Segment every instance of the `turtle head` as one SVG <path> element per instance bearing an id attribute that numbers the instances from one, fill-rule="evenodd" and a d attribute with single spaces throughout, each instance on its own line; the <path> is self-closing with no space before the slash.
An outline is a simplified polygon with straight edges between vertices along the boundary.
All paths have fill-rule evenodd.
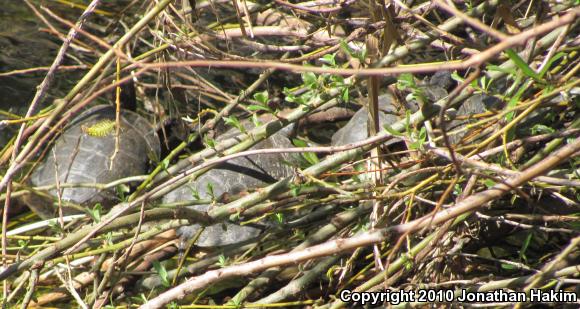
<path id="1" fill-rule="evenodd" d="M 137 107 L 135 87 L 133 79 L 130 80 L 120 85 L 121 90 L 119 100 L 122 108 L 126 110 L 136 111 Z M 113 97 L 113 102 L 117 101 L 116 100 L 116 91 L 114 90 L 112 95 Z"/>

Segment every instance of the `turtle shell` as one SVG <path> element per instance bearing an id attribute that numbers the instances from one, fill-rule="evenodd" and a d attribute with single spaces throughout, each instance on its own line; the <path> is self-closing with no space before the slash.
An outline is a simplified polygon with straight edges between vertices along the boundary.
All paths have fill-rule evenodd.
<path id="1" fill-rule="evenodd" d="M 58 138 L 52 147 L 46 154 L 43 162 L 33 172 L 29 181 L 35 186 L 54 185 L 57 181 L 61 184 L 90 183 L 108 183 L 125 177 L 146 174 L 150 158 L 158 158 L 160 154 L 160 142 L 155 129 L 146 119 L 131 111 L 122 110 L 120 116 L 120 129 L 118 137 L 118 152 L 114 155 L 116 142 L 115 123 L 115 108 L 111 106 L 96 106 L 86 111 L 73 120 L 70 124 Z M 60 196 L 63 200 L 86 206 L 90 206 L 96 203 L 101 203 L 106 207 L 118 202 L 118 197 L 113 190 L 103 190 L 87 187 L 61 188 Z M 33 203 L 28 203 L 30 208 L 44 218 L 53 217 L 55 213 L 52 201 L 40 201 L 36 199 Z M 57 196 L 57 190 L 49 190 L 50 195 Z M 110 128 L 102 128 L 108 124 Z"/>
<path id="2" fill-rule="evenodd" d="M 254 156 L 236 158 L 213 168 L 193 181 L 179 187 L 166 195 L 163 200 L 164 203 L 178 202 L 195 200 L 195 196 L 204 199 L 219 198 L 225 194 L 236 195 L 272 183 L 284 177 L 291 175 L 292 169 L 286 162 L 293 162 L 293 157 L 288 154 L 259 154 Z M 260 232 L 259 228 L 228 223 L 222 223 L 206 227 L 195 244 L 200 247 L 210 247 L 226 245 L 237 243 L 256 237 Z M 294 147 L 283 132 L 279 132 L 250 148 L 253 149 L 282 148 Z M 187 239 L 195 236 L 201 227 L 196 225 L 180 228 L 181 239 Z M 231 137 L 238 132 L 236 128 L 219 137 L 218 141 Z M 190 207 L 199 211 L 207 211 L 213 205 L 195 205 Z"/>
<path id="3" fill-rule="evenodd" d="M 340 129 L 332 136 L 331 143 L 334 146 L 340 146 L 359 142 L 369 137 L 367 128 L 368 124 L 368 112 L 366 106 L 357 111 L 344 127 Z M 393 105 L 393 97 L 389 94 L 385 94 L 378 97 L 379 113 L 379 125 L 381 128 L 386 124 L 391 125 L 399 120 L 395 107 Z M 387 145 L 398 142 L 401 139 L 394 138 L 385 144 Z"/>

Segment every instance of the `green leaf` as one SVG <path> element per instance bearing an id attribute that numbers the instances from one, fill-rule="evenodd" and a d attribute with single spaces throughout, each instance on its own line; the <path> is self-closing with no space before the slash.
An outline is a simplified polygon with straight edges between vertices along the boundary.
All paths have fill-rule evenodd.
<path id="1" fill-rule="evenodd" d="M 320 60 L 328 64 L 333 67 L 336 67 L 336 62 L 335 58 L 336 54 L 325 54 Z"/>
<path id="2" fill-rule="evenodd" d="M 97 223 L 101 222 L 101 216 L 102 206 L 100 203 L 96 203 L 92 209 L 88 209 L 88 211 L 94 222 Z"/>
<path id="3" fill-rule="evenodd" d="M 212 200 L 215 200 L 216 196 L 215 198 L 213 186 L 211 182 L 208 182 L 206 185 L 207 193 L 211 196 Z"/>
<path id="4" fill-rule="evenodd" d="M 540 78 L 543 78 L 544 76 L 549 70 L 552 66 L 554 62 L 555 62 L 566 55 L 564 52 L 559 52 L 550 59 L 538 74 Z"/>
<path id="5" fill-rule="evenodd" d="M 507 270 L 515 270 L 517 269 L 514 265 L 505 263 L 501 263 L 501 268 Z"/>
<path id="6" fill-rule="evenodd" d="M 210 148 L 215 148 L 216 144 L 216 142 L 215 140 L 211 138 L 206 135 L 204 138 L 204 142 L 206 146 L 207 145 Z"/>
<path id="7" fill-rule="evenodd" d="M 497 184 L 492 180 L 490 179 L 486 179 L 484 182 L 484 184 L 488 189 L 491 188 Z"/>
<path id="8" fill-rule="evenodd" d="M 258 114 L 253 114 L 252 117 L 252 121 L 254 125 L 255 126 L 257 127 L 261 125 L 262 124 L 257 115 Z"/>
<path id="9" fill-rule="evenodd" d="M 404 73 L 399 75 L 397 84 L 397 88 L 401 90 L 405 90 L 408 88 L 413 88 L 415 87 L 415 83 L 413 75 L 409 73 Z"/>
<path id="10" fill-rule="evenodd" d="M 222 254 L 218 256 L 218 263 L 217 261 L 218 266 L 222 267 L 226 267 L 228 263 L 228 259 Z"/>
<path id="11" fill-rule="evenodd" d="M 515 108 L 521 97 L 528 88 L 531 85 L 532 81 L 528 81 L 528 82 L 523 84 L 518 90 L 515 95 L 511 98 L 506 107 L 507 110 Z M 505 117 L 506 121 L 508 121 L 508 122 L 512 120 L 514 116 L 514 111 L 510 111 L 512 112 L 507 113 Z"/>
<path id="12" fill-rule="evenodd" d="M 306 142 L 302 140 L 294 138 L 295 139 L 292 139 L 293 144 L 297 147 L 306 147 L 308 146 Z"/>
<path id="13" fill-rule="evenodd" d="M 293 184 L 290 184 L 291 193 L 293 197 L 297 197 L 300 193 L 302 187 L 301 185 L 292 183 Z"/>
<path id="14" fill-rule="evenodd" d="M 200 200 L 201 198 L 198 191 L 196 189 L 192 188 L 191 189 L 191 195 L 194 199 L 195 200 Z"/>
<path id="15" fill-rule="evenodd" d="M 459 83 L 463 83 L 464 79 L 465 78 L 463 78 L 455 71 L 451 74 L 451 78 L 457 82 Z"/>
<path id="16" fill-rule="evenodd" d="M 274 216 L 277 223 L 279 224 L 283 224 L 284 220 L 284 215 L 281 213 L 276 213 Z"/>
<path id="17" fill-rule="evenodd" d="M 255 105 L 250 105 L 246 108 L 251 111 L 263 111 L 272 112 L 271 108 L 267 107 L 269 106 Z"/>
<path id="18" fill-rule="evenodd" d="M 341 39 L 339 43 L 341 50 L 347 54 L 352 57 L 354 57 L 352 49 L 348 46 L 347 42 L 343 39 Z"/>
<path id="19" fill-rule="evenodd" d="M 345 87 L 342 92 L 342 98 L 343 102 L 348 102 L 349 100 L 349 89 L 346 87 Z"/>
<path id="20" fill-rule="evenodd" d="M 236 128 L 242 132 L 245 132 L 245 129 L 239 120 L 234 115 L 227 117 L 223 117 L 225 123 Z"/>
<path id="21" fill-rule="evenodd" d="M 531 130 L 533 134 L 543 134 L 554 133 L 555 131 L 554 129 L 545 125 L 541 124 L 535 124 L 532 128 L 532 130 Z"/>
<path id="22" fill-rule="evenodd" d="M 389 125 L 385 123 L 383 126 L 387 132 L 394 136 L 402 136 L 402 133 L 399 132 L 394 129 Z"/>
<path id="23" fill-rule="evenodd" d="M 520 255 L 519 253 L 520 260 L 522 260 L 526 261 L 527 259 L 526 255 L 525 254 L 531 242 L 531 241 L 533 234 L 532 232 L 528 233 L 526 238 L 524 241 L 520 250 Z"/>
<path id="24" fill-rule="evenodd" d="M 495 71 L 510 75 L 516 75 L 517 71 L 513 68 L 505 68 L 495 65 L 487 65 L 486 70 L 489 71 Z M 453 78 L 453 75 L 452 76 Z"/>
<path id="25" fill-rule="evenodd" d="M 302 153 L 302 155 L 310 164 L 314 165 L 320 162 L 316 154 L 312 152 L 305 152 L 307 153 Z"/>
<path id="26" fill-rule="evenodd" d="M 319 163 L 319 160 L 315 153 L 309 152 L 305 152 L 300 154 L 312 165 Z M 307 143 L 304 141 L 297 139 L 293 139 L 293 144 L 298 147 L 308 147 Z"/>
<path id="27" fill-rule="evenodd" d="M 263 104 L 264 105 L 268 103 L 269 96 L 267 90 L 266 90 L 262 92 L 258 92 L 253 95 L 253 98 L 257 101 Z"/>
<path id="28" fill-rule="evenodd" d="M 426 129 L 425 127 L 421 127 L 419 134 L 419 142 L 420 140 L 422 144 L 426 141 L 427 133 L 426 134 Z"/>
<path id="29" fill-rule="evenodd" d="M 410 130 L 410 123 L 411 125 L 410 118 L 411 114 L 409 110 L 406 110 L 405 121 L 405 128 L 407 135 L 410 135 L 411 131 Z"/>
<path id="30" fill-rule="evenodd" d="M 159 276 L 161 280 L 163 285 L 166 287 L 170 287 L 172 285 L 171 284 L 168 279 L 168 274 L 166 269 L 165 268 L 159 261 L 155 260 L 151 263 L 153 263 L 153 266 Z"/>
<path id="31" fill-rule="evenodd" d="M 508 49 L 505 51 L 508 56 L 525 75 L 536 80 L 541 80 L 541 78 L 535 71 L 531 69 L 527 63 L 512 49 Z"/>
<path id="32" fill-rule="evenodd" d="M 304 72 L 306 73 L 302 73 L 302 79 L 305 85 L 309 88 L 313 89 L 317 87 L 317 77 L 314 73 L 310 72 Z"/>

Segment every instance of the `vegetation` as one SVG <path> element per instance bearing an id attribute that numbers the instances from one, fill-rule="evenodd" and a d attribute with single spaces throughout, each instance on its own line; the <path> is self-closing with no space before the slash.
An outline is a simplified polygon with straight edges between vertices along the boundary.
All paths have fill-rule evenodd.
<path id="1" fill-rule="evenodd" d="M 426 303 L 454 302 L 463 308 L 474 304 L 457 300 L 464 291 L 497 291 L 579 293 L 580 258 L 580 119 L 578 38 L 579 1 L 349 1 L 121 1 L 117 3 L 25 0 L 32 13 L 61 46 L 51 66 L 0 72 L 0 78 L 46 74 L 32 101 L 16 102 L 29 108 L 20 115 L 1 110 L 0 194 L 2 206 L 3 303 L 8 307 L 49 306 L 61 307 L 224 308 L 339 308 L 356 306 L 343 298 L 343 291 L 431 291 Z M 100 204 L 77 205 L 46 193 L 62 189 L 60 184 L 34 188 L 29 179 L 69 122 L 93 104 L 119 104 L 121 85 L 134 81 L 139 99 L 138 112 L 156 124 L 166 149 L 160 157 L 152 156 L 149 174 L 96 184 L 64 184 L 114 190 L 120 202 L 112 208 Z M 224 162 L 237 157 L 298 152 L 292 175 L 260 188 L 250 188 L 239 194 L 213 194 L 219 184 L 208 184 L 209 199 L 192 190 L 193 201 L 163 203 L 163 196 Z M 223 247 L 201 248 L 195 245 L 198 235 L 179 237 L 179 228 L 195 222 L 204 225 L 227 222 L 265 227 L 257 239 Z M 53 199 L 54 205 L 78 208 L 83 212 L 43 221 L 31 212 L 16 210 L 30 193 Z M 354 143 L 331 145 L 331 135 L 349 120 L 360 106 L 367 107 L 369 136 Z M 251 148 L 279 131 L 293 127 L 293 148 L 259 149 Z M 118 121 L 104 121 L 82 130 L 96 137 L 122 134 Z M 383 123 L 380 99 L 389 92 L 398 121 Z M 530 302 L 496 300 L 497 307 L 528 307 Z M 232 128 L 240 132 L 237 139 L 219 139 L 221 133 Z M 207 214 L 186 207 L 197 204 L 212 204 Z M 426 305 L 417 299 L 390 305 Z"/>

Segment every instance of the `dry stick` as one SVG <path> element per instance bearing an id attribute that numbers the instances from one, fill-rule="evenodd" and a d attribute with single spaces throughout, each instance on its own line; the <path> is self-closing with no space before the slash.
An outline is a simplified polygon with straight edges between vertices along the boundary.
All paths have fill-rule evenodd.
<path id="1" fill-rule="evenodd" d="M 367 232 L 351 238 L 339 239 L 291 253 L 271 256 L 244 264 L 232 266 L 207 272 L 203 275 L 193 278 L 178 286 L 173 288 L 144 304 L 140 308 L 145 309 L 160 308 L 168 303 L 182 298 L 186 295 L 217 281 L 234 276 L 246 276 L 258 271 L 271 267 L 304 261 L 322 256 L 326 256 L 381 242 L 392 236 L 410 232 L 416 232 L 429 225 L 436 225 L 454 218 L 479 208 L 511 191 L 512 188 L 516 188 L 560 164 L 580 150 L 580 137 L 571 143 L 563 147 L 550 156 L 526 170 L 519 175 L 508 179 L 503 183 L 498 184 L 488 190 L 473 195 L 458 203 L 454 206 L 439 212 L 432 216 L 426 216 L 401 225 Z"/>
<path id="2" fill-rule="evenodd" d="M 0 273 L 0 280 L 2 280 L 35 264 L 35 262 L 48 259 L 63 251 L 65 249 L 75 244 L 87 234 L 93 231 L 94 226 L 88 225 L 75 232 L 70 234 L 63 239 L 42 250 L 31 257 L 23 261 L 14 263 L 10 265 Z M 145 212 L 143 221 L 147 221 L 180 218 L 186 218 L 202 225 L 210 225 L 216 223 L 204 213 L 196 211 L 192 209 L 184 208 L 177 209 L 153 209 Z M 125 216 L 116 220 L 104 228 L 99 232 L 103 233 L 116 230 L 130 226 L 134 226 L 141 218 L 140 213 Z"/>
<path id="3" fill-rule="evenodd" d="M 4 72 L 0 72 L 0 77 L 10 76 L 17 75 L 24 75 L 41 71 L 47 71 L 51 68 L 47 66 L 37 66 L 39 67 L 26 68 L 28 69 L 13 70 Z M 67 71 L 84 70 L 89 67 L 86 65 L 65 65 L 57 67 L 57 71 Z M 0 124 L 5 123 L 9 124 L 14 122 L 9 121 L 5 120 L 1 120 Z M 27 117 L 22 119 L 28 119 Z"/>
<path id="4" fill-rule="evenodd" d="M 432 38 L 437 38 L 441 37 L 439 32 L 444 31 L 448 32 L 459 27 L 462 23 L 462 19 L 458 17 L 451 17 L 442 24 L 438 26 L 438 30 L 429 31 L 426 38 L 411 42 L 397 48 L 389 54 L 383 57 L 379 63 L 380 66 L 384 66 L 393 62 L 401 58 L 409 53 L 409 49 L 416 50 L 424 47 L 432 42 Z M 495 0 L 485 1 L 467 13 L 472 16 L 483 15 L 491 9 L 495 7 L 501 1 Z M 426 7 L 430 7 L 430 3 L 426 3 Z M 425 12 L 415 12 L 418 14 L 422 14 Z"/>
<path id="5" fill-rule="evenodd" d="M 233 153 L 250 148 L 264 138 L 276 132 L 289 124 L 298 120 L 304 116 L 320 107 L 330 104 L 336 104 L 339 100 L 333 99 L 326 101 L 322 98 L 318 97 L 308 105 L 299 108 L 279 119 L 256 128 L 245 133 L 250 137 L 241 142 L 235 137 L 223 142 L 229 142 L 232 147 L 229 151 Z M 130 209 L 142 202 L 152 198 L 157 198 L 173 190 L 177 186 L 185 183 L 193 172 L 186 172 L 177 176 L 154 188 L 143 195 L 128 203 L 120 204 L 105 217 L 101 223 L 94 227 L 94 231 L 88 234 L 80 241 L 75 245 L 67 250 L 64 254 L 69 254 L 77 250 L 80 245 L 96 234 L 99 230 Z M 202 158 L 204 154 L 210 153 L 210 155 L 218 153 L 215 149 L 207 149 L 197 154 Z M 329 96 L 336 96 L 340 93 L 340 89 L 333 89 L 329 90 Z M 353 79 L 345 79 L 344 84 L 350 84 Z M 204 169 L 199 171 L 204 173 L 208 169 Z"/>
<path id="6" fill-rule="evenodd" d="M 481 52 L 466 59 L 468 60 L 443 62 L 435 64 L 426 64 L 404 65 L 386 68 L 371 68 L 351 69 L 329 68 L 296 65 L 270 61 L 251 61 L 196 60 L 177 62 L 172 62 L 149 64 L 136 64 L 134 65 L 152 69 L 164 68 L 181 67 L 187 66 L 194 67 L 241 68 L 270 68 L 288 71 L 299 72 L 310 72 L 322 74 L 333 74 L 337 75 L 358 77 L 363 76 L 392 76 L 404 73 L 426 73 L 442 71 L 464 70 L 468 68 L 478 67 L 504 50 L 515 46 L 524 44 L 528 39 L 535 37 L 576 21 L 576 19 L 580 14 L 580 8 L 572 8 L 570 12 L 549 22 L 540 25 L 532 29 L 523 32 L 517 35 L 512 36 Z"/>
<path id="7" fill-rule="evenodd" d="M 228 115 L 240 102 L 244 100 L 272 75 L 276 71 L 268 69 L 263 72 L 257 80 L 248 87 L 245 91 L 228 103 L 228 105 L 224 108 L 212 119 L 206 123 L 204 125 L 198 132 L 198 137 L 212 129 L 221 121 L 223 117 Z M 155 182 L 159 181 L 169 175 L 175 174 L 176 172 L 185 168 L 191 164 L 191 156 L 178 162 L 167 169 L 167 172 L 161 170 L 157 171 L 157 169 L 151 173 L 155 178 L 152 180 Z M 135 191 L 137 192 L 142 191 L 151 181 L 146 181 Z M 135 196 L 136 198 L 136 193 L 131 196 L 130 201 Z"/>
<path id="8" fill-rule="evenodd" d="M 103 68 L 115 55 L 115 50 L 123 46 L 151 20 L 169 4 L 172 0 L 161 0 L 158 4 L 141 19 L 123 36 L 114 44 L 112 49 L 105 53 L 91 69 L 62 100 L 55 100 L 56 107 L 35 132 L 34 135 L 29 138 L 27 143 L 22 150 L 11 163 L 6 173 L 0 182 L 0 191 L 2 191 L 11 180 L 15 173 L 25 165 L 27 158 L 34 154 L 31 150 L 41 146 L 39 139 L 44 135 L 51 125 L 52 121 L 65 110 L 69 102 L 97 75 L 99 70 Z"/>
<path id="9" fill-rule="evenodd" d="M 545 227 L 538 225 L 531 225 L 509 220 L 504 217 L 506 216 L 489 216 L 479 212 L 476 212 L 477 217 L 487 220 L 494 221 L 507 224 L 523 229 L 534 229 L 543 231 L 547 232 L 551 232 L 566 233 L 575 234 L 578 232 L 570 229 L 560 228 L 551 228 Z"/>
<path id="10" fill-rule="evenodd" d="M 549 274 L 555 271 L 559 267 L 563 267 L 559 264 L 567 259 L 571 257 L 574 251 L 578 250 L 578 246 L 580 245 L 580 235 L 571 240 L 568 246 L 551 261 L 542 267 L 539 273 L 535 274 L 531 277 L 531 281 L 524 289 L 525 292 L 529 292 L 533 288 L 539 284 L 544 278 L 548 277 Z M 576 140 L 580 140 L 580 138 Z"/>
<path id="11" fill-rule="evenodd" d="M 37 88 L 37 90 L 24 118 L 32 117 L 38 106 L 42 101 L 55 76 L 54 74 L 63 60 L 69 45 L 76 35 L 77 31 L 74 29 L 70 29 L 49 70 L 41 83 Z M 5 205 L 2 217 L 2 267 L 5 268 L 7 266 L 5 257 L 7 253 L 6 248 L 7 244 L 6 235 L 8 216 L 10 205 L 11 179 L 16 170 L 10 171 L 13 165 L 11 164 L 0 184 L 0 191 L 2 191 L 3 187 L 7 186 Z M 15 140 L 12 152 L 12 162 L 14 163 L 17 159 L 19 150 L 22 140 L 24 131 L 26 127 L 27 123 L 22 123 L 17 136 Z M 92 13 L 101 0 L 93 0 L 86 8 L 79 18 L 76 25 L 81 28 L 85 21 Z M 4 300 L 7 296 L 7 283 L 3 281 Z M 28 1 L 24 2 L 35 11 L 34 6 Z"/>
<path id="12" fill-rule="evenodd" d="M 81 34 L 102 47 L 106 50 L 114 49 L 117 56 L 127 59 L 128 57 L 119 49 L 115 49 L 105 41 L 79 27 L 67 20 L 59 16 L 46 7 L 41 8 L 51 17 Z"/>
<path id="13" fill-rule="evenodd" d="M 289 185 L 289 178 L 269 186 L 257 194 L 252 194 L 229 204 L 212 210 L 210 214 L 213 218 L 223 218 L 234 212 L 244 210 L 253 203 L 264 199 L 271 195 L 273 195 Z M 492 56 L 492 53 L 508 47 L 519 42 L 521 43 L 526 38 L 546 32 L 563 24 L 568 23 L 573 21 L 572 17 L 580 11 L 579 9 L 568 14 L 568 18 L 563 17 L 559 20 L 553 21 L 540 26 L 535 29 L 524 32 L 505 41 L 483 52 L 481 57 L 472 57 L 471 60 L 464 63 L 483 61 Z M 318 170 L 325 170 L 343 162 L 363 152 L 363 150 L 353 150 L 348 153 L 327 160 L 316 166 L 309 169 L 315 175 Z M 166 63 L 169 66 L 178 66 L 188 64 L 205 65 L 219 63 L 228 66 L 223 62 L 216 62 L 201 61 L 195 62 Z M 276 65 L 274 67 L 287 69 L 292 68 L 300 68 L 304 70 L 310 70 L 307 68 L 283 64 L 267 63 L 266 64 Z M 413 122 L 423 121 L 425 116 L 419 113 L 413 116 Z M 236 62 L 236 64 L 256 65 L 261 66 L 261 63 Z M 370 69 L 373 71 L 363 70 L 369 74 L 381 71 L 381 69 Z M 121 213 L 128 210 L 133 205 L 127 205 L 119 212 Z M 147 194 L 141 198 L 147 199 L 154 194 Z M 442 66 L 437 66 L 432 68 L 440 70 Z M 156 194 L 166 193 L 160 189 Z M 155 66 L 163 68 L 166 64 Z M 68 252 L 72 252 L 75 248 L 71 248 Z M 84 241 L 91 237 L 87 235 Z M 354 70 L 360 73 L 362 70 Z M 101 224 L 105 225 L 106 221 Z"/>
<path id="14" fill-rule="evenodd" d="M 29 280 L 29 285 L 21 305 L 21 308 L 24 309 L 28 308 L 28 306 L 31 300 L 36 286 L 38 282 L 40 267 L 33 267 L 31 270 L 31 274 Z"/>
<path id="15" fill-rule="evenodd" d="M 522 40 L 524 38 L 529 35 L 533 35 L 541 33 L 559 25 L 565 21 L 560 20 L 560 21 L 551 22 L 541 26 L 539 26 L 544 28 L 537 28 L 542 31 L 535 32 L 531 31 L 525 32 L 521 34 L 518 38 L 518 40 Z M 270 190 L 265 194 L 272 194 L 277 188 L 275 187 L 282 187 L 285 185 L 282 181 L 275 186 L 269 186 Z M 491 57 L 490 53 L 496 49 L 492 48 L 485 52 L 486 56 L 477 58 L 478 61 L 482 61 L 488 58 L 485 57 Z M 279 67 L 288 69 L 289 67 L 296 68 L 301 68 L 303 67 L 282 64 L 281 63 Z M 180 63 L 172 63 L 166 65 L 176 66 L 189 64 L 193 62 L 182 62 Z M 258 63 L 237 62 L 235 63 L 239 64 L 256 65 L 262 65 Z M 197 65 L 213 63 L 217 62 L 210 62 L 202 61 L 200 62 L 196 62 Z M 414 121 L 416 121 L 423 116 L 417 114 L 415 118 L 414 116 Z M 510 41 L 505 44 L 515 44 L 515 41 Z M 567 19 L 566 22 L 572 22 Z M 304 68 L 304 70 L 308 70 L 308 68 Z M 237 204 L 243 203 L 242 201 Z M 525 34 L 527 36 L 521 36 Z M 224 62 L 218 62 L 222 64 Z M 357 72 L 361 72 L 358 69 Z M 346 161 L 347 159 L 342 158 Z M 222 209 L 224 208 L 226 207 L 222 207 Z M 270 64 L 272 63 L 267 63 Z M 357 154 L 352 154 L 355 155 Z"/>
<path id="16" fill-rule="evenodd" d="M 342 2 L 337 6 L 329 8 L 325 8 L 313 9 L 309 7 L 303 6 L 280 0 L 274 0 L 276 3 L 290 8 L 307 12 L 312 13 L 320 13 L 318 14 L 326 13 L 330 13 L 337 12 L 344 8 L 348 6 L 352 3 L 356 2 L 356 0 L 347 0 Z"/>
<path id="17" fill-rule="evenodd" d="M 255 304 L 271 304 L 282 301 L 299 294 L 323 273 L 328 270 L 330 266 L 334 264 L 342 256 L 338 255 L 327 257 L 309 270 L 304 272 L 303 276 L 291 281 L 279 290 L 253 303 Z"/>
<path id="18" fill-rule="evenodd" d="M 335 158 L 333 159 L 337 162 L 332 162 L 328 161 L 318 167 L 321 170 L 329 166 L 333 166 L 334 164 L 338 164 L 342 161 L 347 160 L 352 156 L 357 154 L 359 152 L 351 152 L 341 158 Z M 12 265 L 15 267 L 10 267 L 10 269 L 1 274 L 0 275 L 1 276 L 6 276 L 15 271 L 19 268 L 19 265 Z M 423 118 L 422 115 L 415 115 L 415 117 L 413 117 L 413 121 L 419 121 Z M 43 254 L 55 254 L 53 253 L 48 253 L 45 251 L 43 251 Z M 27 264 L 25 260 L 20 267 Z M 554 27 L 557 27 L 553 23 L 549 24 Z M 547 31 L 546 27 L 545 26 L 542 30 Z"/>
<path id="19" fill-rule="evenodd" d="M 228 216 L 232 213 L 243 211 L 252 205 L 278 193 L 288 187 L 291 180 L 289 177 L 276 183 L 266 187 L 261 191 L 244 197 L 226 205 L 210 210 L 209 215 L 215 219 L 222 219 Z M 336 156 L 331 157 L 317 165 L 305 170 L 305 173 L 314 176 L 345 161 L 355 157 L 360 154 L 364 153 L 367 149 L 364 148 L 351 150 Z M 536 32 L 532 31 L 523 32 L 519 37 L 517 36 L 511 37 L 520 40 L 527 37 L 524 34 L 528 36 L 538 35 L 553 28 L 557 27 L 565 21 L 557 20 L 537 27 Z M 98 226 L 95 227 L 95 234 L 98 229 L 112 221 L 117 216 L 128 210 L 136 204 L 137 200 L 132 203 L 125 205 Z M 169 190 L 159 189 L 157 188 L 141 197 L 141 199 L 147 199 L 151 197 L 155 194 L 160 195 L 165 193 Z M 417 123 L 424 120 L 426 116 L 419 112 L 412 116 L 412 122 Z M 89 234 L 80 242 L 65 252 L 66 253 L 72 252 L 77 249 L 81 242 L 88 240 L 92 235 Z M 480 62 L 488 58 L 485 57 L 491 57 L 490 53 L 496 50 L 491 47 L 488 51 L 482 53 L 488 56 L 477 58 Z M 517 43 L 513 40 L 509 42 L 503 42 L 497 45 L 507 48 L 506 44 L 508 45 Z M 565 22 L 572 22 L 574 19 L 566 19 Z M 571 16 L 575 13 L 570 13 L 566 16 Z M 197 63 L 209 63 L 203 61 Z M 403 125 L 399 123 L 401 130 Z M 437 112 L 435 107 L 433 112 Z M 294 68 L 299 66 L 290 66 Z M 580 12 L 580 8 L 576 11 Z M 284 64 L 283 67 L 288 67 Z"/>
<path id="20" fill-rule="evenodd" d="M 464 284 L 461 289 L 456 290 L 455 298 L 457 297 L 459 292 L 466 289 L 473 292 L 485 292 L 506 289 L 512 289 L 519 286 L 522 286 L 528 283 L 533 279 L 533 275 L 527 275 L 529 276 L 524 276 L 488 282 L 483 284 L 476 282 L 471 286 L 469 286 L 470 280 L 467 285 Z M 551 278 L 557 278 L 577 275 L 580 271 L 580 265 L 576 265 L 567 267 L 555 272 Z M 425 305 L 425 303 L 417 302 L 409 303 L 408 301 L 391 307 L 390 308 L 396 309 L 413 308 L 418 306 L 416 305 Z M 421 285 L 417 287 L 423 289 L 433 289 L 432 285 Z"/>
<path id="21" fill-rule="evenodd" d="M 480 158 L 482 159 L 501 152 L 504 151 L 504 147 L 508 150 L 522 146 L 527 143 L 535 143 L 543 141 L 552 138 L 561 137 L 565 137 L 571 135 L 576 135 L 580 133 L 580 129 L 571 128 L 559 132 L 543 134 L 527 137 L 509 142 L 508 144 L 497 146 L 480 153 L 474 155 L 469 159 L 475 159 Z"/>
<path id="22" fill-rule="evenodd" d="M 291 252 L 297 251 L 322 242 L 327 240 L 341 230 L 346 227 L 366 213 L 372 208 L 372 205 L 368 204 L 344 211 L 333 216 L 329 222 L 329 223 L 321 227 L 304 241 L 294 248 L 293 248 Z M 267 270 L 254 279 L 234 296 L 227 304 L 232 304 L 241 303 L 256 290 L 261 288 L 278 275 L 281 270 L 280 268 L 276 267 Z M 265 303 L 264 298 L 254 303 Z"/>
<path id="23" fill-rule="evenodd" d="M 455 155 L 457 160 L 464 164 L 486 171 L 493 171 L 503 175 L 510 176 L 515 176 L 521 173 L 518 171 L 514 171 L 503 168 L 494 164 L 491 164 L 480 161 L 474 159 L 468 158 L 456 153 Z M 580 187 L 580 181 L 564 179 L 546 176 L 540 176 L 535 178 L 535 181 L 539 181 L 555 185 L 575 187 Z M 453 159 L 448 151 L 440 148 L 430 147 L 432 146 L 425 146 L 429 151 L 439 156 L 451 161 Z"/>
<path id="24" fill-rule="evenodd" d="M 447 124 L 445 118 L 445 113 L 447 109 L 447 105 L 452 102 L 458 95 L 462 93 L 465 88 L 468 87 L 471 82 L 477 78 L 478 78 L 481 72 L 479 66 L 474 72 L 470 74 L 467 78 L 450 93 L 448 97 L 443 106 L 439 112 L 440 127 L 444 143 L 451 155 L 452 162 L 456 169 L 458 175 L 461 175 L 462 173 L 460 166 L 457 162 L 455 158 L 455 153 L 451 147 L 451 143 L 447 134 Z"/>
<path id="25" fill-rule="evenodd" d="M 447 4 L 441 0 L 434 0 L 435 4 L 441 8 L 447 11 L 465 22 L 478 29 L 494 37 L 499 40 L 504 40 L 508 38 L 508 36 L 501 32 L 497 30 L 486 25 L 480 21 L 467 15 L 456 8 L 452 6 Z"/>

